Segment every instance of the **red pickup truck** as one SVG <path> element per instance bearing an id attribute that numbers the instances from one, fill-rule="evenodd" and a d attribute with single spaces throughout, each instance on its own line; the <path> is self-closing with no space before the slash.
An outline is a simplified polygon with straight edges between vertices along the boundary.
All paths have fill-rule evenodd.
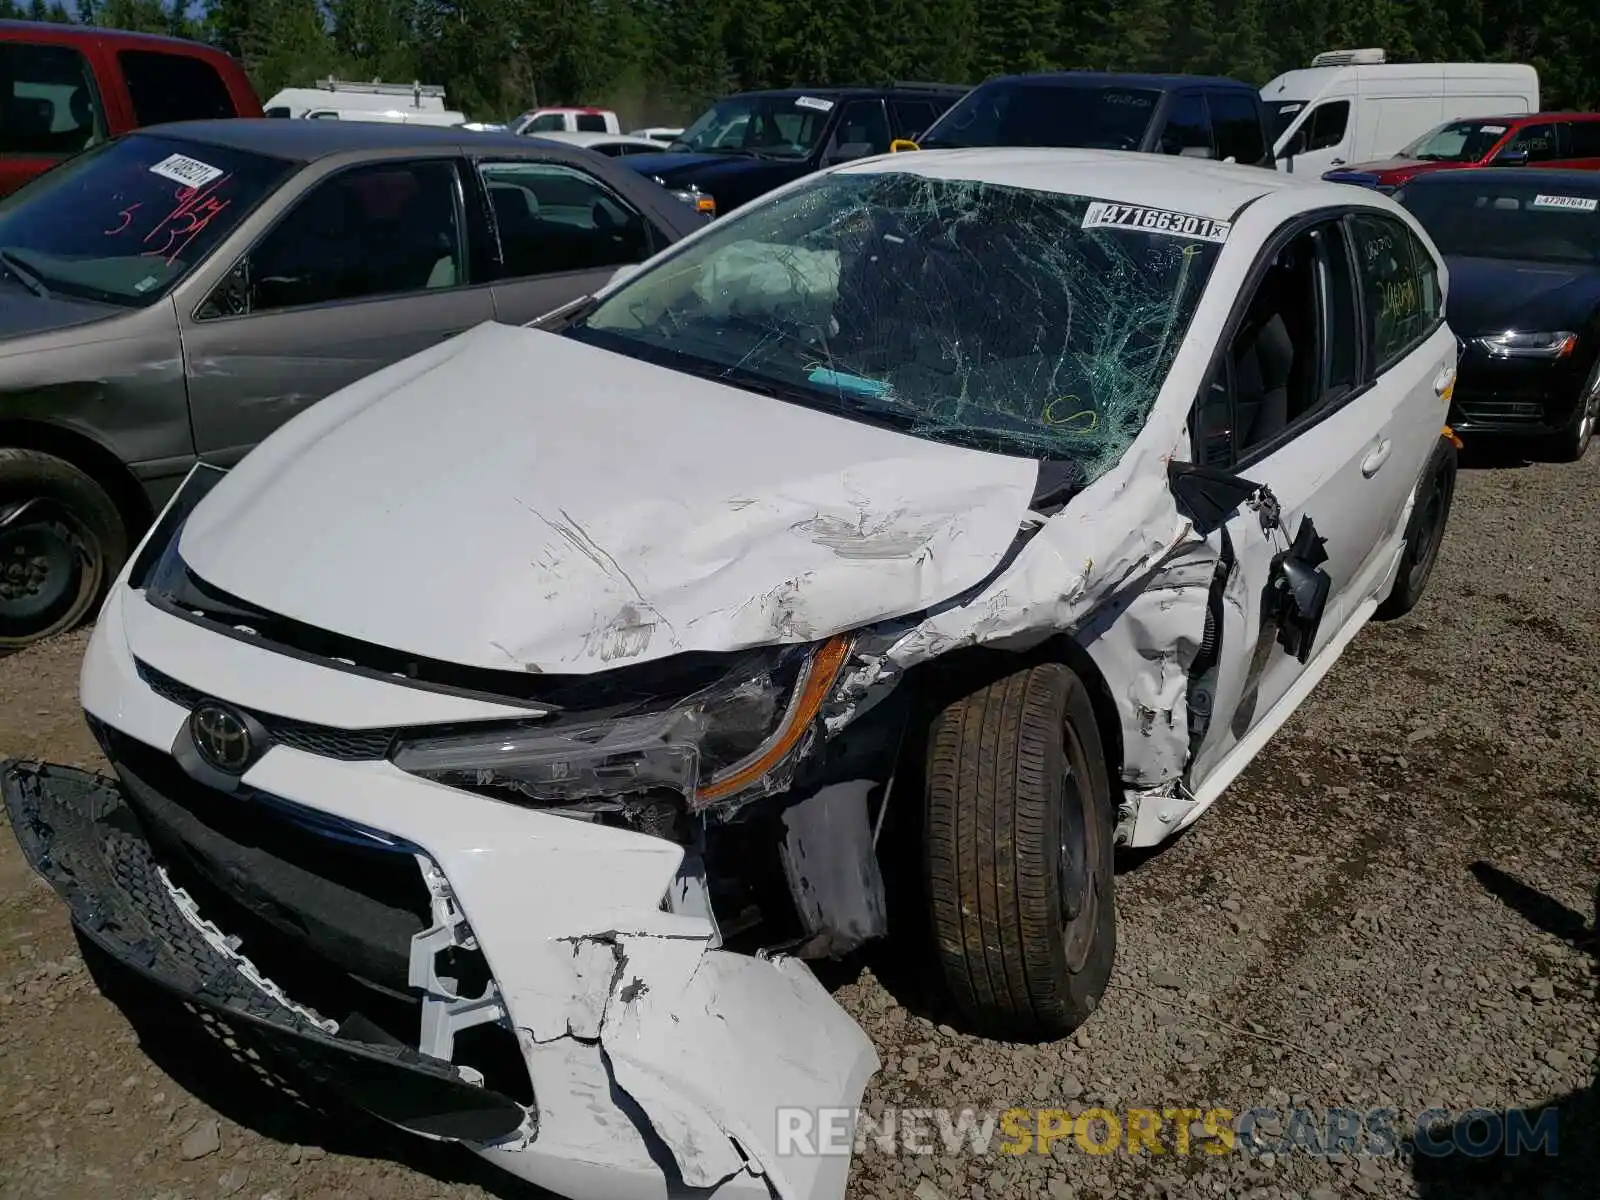
<path id="1" fill-rule="evenodd" d="M 213 47 L 181 39 L 66 24 L 0 20 L 0 195 L 8 194 L 66 158 L 134 128 L 178 120 L 263 116 L 260 103 L 239 62 Z"/>

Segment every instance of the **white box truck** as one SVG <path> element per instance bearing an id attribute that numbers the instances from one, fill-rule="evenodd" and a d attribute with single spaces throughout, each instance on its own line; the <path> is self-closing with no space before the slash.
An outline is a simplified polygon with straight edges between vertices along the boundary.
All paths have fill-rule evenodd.
<path id="1" fill-rule="evenodd" d="M 1280 169 L 1317 176 L 1340 166 L 1386 158 L 1444 122 L 1464 118 L 1510 115 L 1540 111 L 1537 71 L 1529 65 L 1493 63 L 1388 63 L 1383 49 L 1335 50 L 1315 56 L 1309 68 L 1288 71 L 1261 88 Z"/>

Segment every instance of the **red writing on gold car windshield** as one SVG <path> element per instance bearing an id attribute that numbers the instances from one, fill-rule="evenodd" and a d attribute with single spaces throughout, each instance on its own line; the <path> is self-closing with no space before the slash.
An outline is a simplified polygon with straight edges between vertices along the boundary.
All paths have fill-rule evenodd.
<path id="1" fill-rule="evenodd" d="M 144 255 L 162 258 L 169 265 L 179 257 L 196 236 L 232 203 L 231 199 L 222 199 L 219 194 L 231 178 L 231 174 L 224 174 L 200 187 L 180 187 L 173 192 L 176 203 L 143 238 Z M 119 223 L 103 231 L 107 237 L 121 235 L 132 227 L 143 202 L 137 202 L 119 211 Z"/>

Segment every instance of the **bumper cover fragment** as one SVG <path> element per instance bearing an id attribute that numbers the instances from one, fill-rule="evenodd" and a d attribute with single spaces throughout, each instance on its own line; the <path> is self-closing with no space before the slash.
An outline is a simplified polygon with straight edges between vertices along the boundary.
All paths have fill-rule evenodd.
<path id="1" fill-rule="evenodd" d="M 29 762 L 0 762 L 0 791 L 27 862 L 67 901 L 74 925 L 104 953 L 177 999 L 206 1010 L 243 1035 L 260 1041 L 310 1078 L 384 1120 L 423 1136 L 485 1144 L 512 1137 L 523 1127 L 528 1113 L 510 1097 L 465 1081 L 453 1065 L 407 1048 L 350 1040 L 251 979 L 251 964 L 214 946 L 155 861 L 137 819 L 113 779 L 70 768 Z"/>

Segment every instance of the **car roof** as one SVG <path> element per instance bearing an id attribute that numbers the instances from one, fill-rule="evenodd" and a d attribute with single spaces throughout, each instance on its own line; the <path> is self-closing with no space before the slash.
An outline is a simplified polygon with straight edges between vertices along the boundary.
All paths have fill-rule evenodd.
<path id="1" fill-rule="evenodd" d="M 1532 184 L 1568 187 L 1600 188 L 1600 171 L 1533 168 L 1488 167 L 1490 168 L 1442 169 L 1422 173 L 1407 181 L 1405 185 L 1407 189 L 1419 186 L 1437 187 L 1442 186 L 1493 185 L 1496 181 L 1517 184 Z"/>
<path id="2" fill-rule="evenodd" d="M 741 97 L 761 97 L 812 96 L 822 98 L 874 97 L 898 94 L 949 95 L 963 95 L 971 89 L 968 85 L 960 85 L 926 82 L 922 83 L 900 83 L 866 87 L 860 86 L 825 86 L 811 87 L 797 86 L 785 88 L 755 90 L 736 93 Z"/>
<path id="3" fill-rule="evenodd" d="M 597 144 L 608 144 L 657 145 L 646 138 L 631 134 L 596 131 L 561 131 L 541 131 L 536 134 L 522 135 L 524 141 L 531 140 L 555 142 L 565 145 L 585 147 Z"/>
<path id="4" fill-rule="evenodd" d="M 938 179 L 975 181 L 1047 192 L 1086 195 L 1122 203 L 1174 210 L 1219 220 L 1232 220 L 1242 208 L 1268 194 L 1291 191 L 1303 194 L 1304 207 L 1361 202 L 1367 198 L 1350 194 L 1358 189 L 1258 167 L 1162 155 L 1107 150 L 1024 148 L 978 148 L 922 151 L 882 156 L 836 169 L 841 173 L 910 173 Z"/>
<path id="5" fill-rule="evenodd" d="M 181 122 L 145 127 L 128 135 L 153 134 L 306 162 L 347 152 L 424 147 L 448 148 L 466 144 L 487 149 L 527 148 L 530 139 L 507 132 L 466 130 L 453 126 L 410 125 L 390 122 L 267 118 L 232 118 L 217 120 Z"/>
<path id="6" fill-rule="evenodd" d="M 20 37 L 35 36 L 42 31 L 49 31 L 52 35 L 68 40 L 83 40 L 104 39 L 123 44 L 147 44 L 152 49 L 162 49 L 190 54 L 218 55 L 224 53 L 215 47 L 199 41 L 165 35 L 85 25 L 19 20 L 0 20 L 0 38 L 12 33 Z"/>
<path id="7" fill-rule="evenodd" d="M 1142 74 L 1084 71 L 1061 71 L 997 76 L 985 81 L 986 84 L 999 82 L 1035 84 L 1064 87 L 1115 86 L 1165 91 L 1170 91 L 1189 86 L 1242 90 L 1255 93 L 1257 89 L 1250 85 L 1229 77 L 1176 74 Z"/>

